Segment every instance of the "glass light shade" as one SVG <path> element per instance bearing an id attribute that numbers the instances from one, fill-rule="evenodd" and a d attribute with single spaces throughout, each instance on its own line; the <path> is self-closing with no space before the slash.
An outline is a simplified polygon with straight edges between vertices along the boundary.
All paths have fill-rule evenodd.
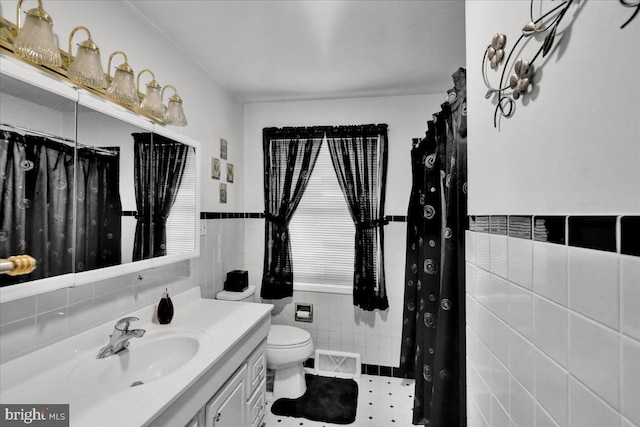
<path id="1" fill-rule="evenodd" d="M 176 95 L 171 96 L 169 101 L 167 110 L 165 114 L 165 124 L 176 126 L 183 127 L 187 125 L 187 120 L 183 110 L 181 98 Z"/>
<path id="2" fill-rule="evenodd" d="M 107 96 L 117 102 L 125 105 L 136 106 L 139 104 L 139 99 L 134 80 L 134 75 L 129 66 L 124 64 L 117 67 L 112 81 L 106 91 Z"/>
<path id="3" fill-rule="evenodd" d="M 14 42 L 14 51 L 22 57 L 27 60 L 38 65 L 43 65 L 60 67 L 62 63 L 60 52 L 56 44 L 52 28 L 52 20 L 42 8 L 38 7 L 39 8 L 28 10 L 24 25 L 20 30 Z"/>
<path id="4" fill-rule="evenodd" d="M 163 117 L 167 108 L 163 105 L 161 94 L 161 86 L 157 84 L 155 80 L 146 85 L 146 93 L 140 105 L 140 109 L 145 113 L 155 116 L 159 117 Z"/>
<path id="5" fill-rule="evenodd" d="M 77 56 L 74 58 L 67 71 L 67 76 L 73 81 L 81 85 L 97 88 L 105 88 L 107 84 L 101 63 L 100 52 L 96 45 L 88 40 L 80 44 L 77 52 Z"/>

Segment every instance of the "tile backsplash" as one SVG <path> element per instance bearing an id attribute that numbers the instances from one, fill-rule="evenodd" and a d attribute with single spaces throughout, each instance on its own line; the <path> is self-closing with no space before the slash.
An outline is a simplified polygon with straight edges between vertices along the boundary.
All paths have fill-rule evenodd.
<path id="1" fill-rule="evenodd" d="M 561 427 L 640 426 L 640 409 L 637 403 L 640 388 L 640 257 L 620 252 L 620 244 L 611 252 L 611 239 L 603 248 L 583 237 L 574 240 L 576 224 L 586 223 L 589 228 L 595 225 L 593 220 L 568 222 L 565 217 L 533 217 L 533 241 L 526 232 L 524 238 L 490 233 L 483 224 L 484 218 L 467 232 L 466 274 L 467 278 L 467 330 L 468 426 Z M 608 239 L 615 230 L 606 219 L 602 228 Z M 629 238 L 628 229 L 622 231 L 622 242 Z M 550 227 L 545 229 L 545 218 Z"/>

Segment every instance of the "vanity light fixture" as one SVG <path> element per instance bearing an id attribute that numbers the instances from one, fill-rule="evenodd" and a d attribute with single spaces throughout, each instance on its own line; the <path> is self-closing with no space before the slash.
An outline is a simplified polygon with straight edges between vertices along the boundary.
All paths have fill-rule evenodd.
<path id="1" fill-rule="evenodd" d="M 38 7 L 27 11 L 24 25 L 20 30 L 20 23 L 21 7 L 24 0 L 19 0 L 17 8 L 17 36 L 14 42 L 14 51 L 23 58 L 35 64 L 40 65 L 60 67 L 62 63 L 60 52 L 56 44 L 52 28 L 53 24 L 51 17 L 45 12 L 42 6 L 42 0 L 38 0 Z"/>
<path id="2" fill-rule="evenodd" d="M 116 51 L 111 54 L 108 61 L 107 76 L 111 79 L 110 72 L 112 58 L 117 54 L 124 56 L 124 63 L 117 66 L 112 80 L 106 91 L 107 97 L 119 103 L 130 106 L 138 106 L 139 102 L 138 94 L 134 80 L 134 74 L 132 68 L 128 65 L 126 54 L 121 51 Z"/>
<path id="3" fill-rule="evenodd" d="M 79 26 L 74 28 L 69 37 L 69 42 L 68 51 L 70 64 L 67 71 L 67 76 L 73 81 L 81 85 L 96 88 L 104 88 L 107 86 L 105 76 L 102 68 L 100 56 L 100 51 L 97 45 L 93 42 L 90 31 L 85 26 Z M 83 30 L 88 34 L 88 39 L 80 43 L 78 48 L 76 57 L 74 58 L 72 52 L 72 41 L 73 37 L 78 30 Z"/>
<path id="4" fill-rule="evenodd" d="M 168 84 L 163 87 L 161 95 L 164 96 L 164 92 L 167 88 L 171 88 L 174 90 L 174 94 L 169 99 L 167 110 L 165 114 L 164 119 L 165 124 L 181 127 L 187 126 L 187 120 L 183 110 L 182 103 L 182 99 L 178 96 L 176 88 L 172 85 Z"/>
<path id="5" fill-rule="evenodd" d="M 152 75 L 152 80 L 146 84 L 146 92 L 140 105 L 140 110 L 147 114 L 149 114 L 161 118 L 163 117 L 167 108 L 163 103 L 161 91 L 161 87 L 155 79 L 154 73 L 148 69 L 144 69 L 137 75 L 137 91 L 140 92 L 140 77 L 143 73 L 147 72 Z"/>

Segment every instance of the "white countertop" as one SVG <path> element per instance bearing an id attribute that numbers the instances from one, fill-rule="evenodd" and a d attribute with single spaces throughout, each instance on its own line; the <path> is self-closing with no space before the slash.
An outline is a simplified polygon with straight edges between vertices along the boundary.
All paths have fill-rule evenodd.
<path id="1" fill-rule="evenodd" d="M 171 298 L 175 309 L 175 315 L 170 325 L 159 325 L 155 319 L 155 306 L 150 306 L 129 314 L 141 320 L 131 324 L 131 328 L 142 328 L 149 332 L 161 330 L 195 330 L 204 332 L 209 338 L 195 357 L 172 373 L 141 386 L 116 389 L 93 383 L 82 386 L 70 383 L 69 377 L 74 368 L 88 358 L 94 358 L 101 347 L 107 344 L 115 322 L 110 322 L 27 355 L 0 365 L 0 402 L 26 404 L 70 404 L 70 425 L 79 427 L 118 426 L 143 426 L 152 421 L 206 372 L 215 366 L 230 349 L 269 318 L 272 305 L 202 299 L 198 287 Z M 136 340 L 145 339 L 131 339 L 130 351 L 135 351 Z"/>

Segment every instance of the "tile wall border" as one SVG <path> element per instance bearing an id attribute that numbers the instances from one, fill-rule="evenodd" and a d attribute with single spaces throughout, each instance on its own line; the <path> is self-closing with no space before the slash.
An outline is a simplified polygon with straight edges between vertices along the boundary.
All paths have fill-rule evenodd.
<path id="1" fill-rule="evenodd" d="M 640 256 L 640 216 L 624 215 L 605 215 L 601 216 L 585 215 L 469 215 L 469 230 L 473 232 L 492 234 L 569 246 L 585 248 L 633 256 Z"/>

